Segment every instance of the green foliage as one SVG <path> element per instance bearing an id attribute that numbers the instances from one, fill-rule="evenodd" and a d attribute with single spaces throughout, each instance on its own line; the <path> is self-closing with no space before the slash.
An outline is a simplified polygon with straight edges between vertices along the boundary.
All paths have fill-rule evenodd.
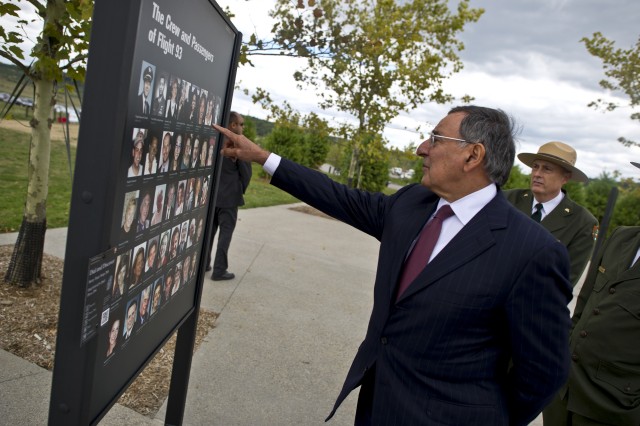
<path id="1" fill-rule="evenodd" d="M 265 207 L 283 204 L 289 204 L 299 202 L 299 200 L 269 183 L 269 179 L 262 176 L 262 167 L 254 163 L 252 165 L 253 171 L 252 178 L 244 197 L 245 201 L 245 205 L 240 208 L 244 209 L 248 208 Z"/>
<path id="2" fill-rule="evenodd" d="M 585 188 L 585 198 L 583 203 L 580 203 L 589 210 L 598 220 L 601 223 L 604 216 L 609 196 L 612 188 L 616 185 L 616 181 L 604 171 L 598 178 L 590 180 L 590 181 Z"/>
<path id="3" fill-rule="evenodd" d="M 634 190 L 620 193 L 618 200 L 614 209 L 614 214 L 611 221 L 610 232 L 616 227 L 621 225 L 630 226 L 640 226 L 640 186 L 637 184 Z"/>
<path id="4" fill-rule="evenodd" d="M 256 131 L 257 136 L 265 136 L 269 134 L 272 130 L 274 126 L 274 123 L 254 117 L 250 117 L 254 125 L 255 125 Z"/>
<path id="5" fill-rule="evenodd" d="M 325 162 L 329 164 L 335 168 L 340 175 L 342 168 L 343 160 L 345 157 L 345 147 L 343 141 L 335 141 L 329 144 L 329 150 L 325 159 Z"/>
<path id="6" fill-rule="evenodd" d="M 614 42 L 603 36 L 600 32 L 595 32 L 591 38 L 581 38 L 590 54 L 601 59 L 605 73 L 607 78 L 600 81 L 600 86 L 608 91 L 620 91 L 629 98 L 629 107 L 635 111 L 640 104 L 640 86 L 638 82 L 640 78 L 640 37 L 633 48 L 625 49 L 615 48 Z M 602 99 L 598 99 L 588 105 L 608 111 L 612 111 L 623 106 L 611 102 L 607 102 Z M 640 146 L 640 143 L 629 140 L 622 136 L 617 139 L 626 146 Z M 640 112 L 634 111 L 629 118 L 640 121 Z"/>
<path id="7" fill-rule="evenodd" d="M 244 122 L 243 133 L 248 139 L 252 140 L 256 140 L 257 135 L 256 131 L 256 127 L 255 123 L 253 119 L 245 116 L 244 118 Z"/>
<path id="8" fill-rule="evenodd" d="M 3 198 L 0 209 L 0 232 L 14 232 L 18 230 L 22 221 L 27 185 L 27 161 L 29 154 L 29 145 L 30 137 L 29 133 L 14 131 L 0 128 L 0 185 L 3 189 Z M 51 228 L 67 226 L 70 203 L 71 183 L 67 158 L 66 145 L 61 141 L 52 141 L 51 164 L 49 180 L 49 195 L 47 201 L 47 226 Z M 76 147 L 71 147 L 72 163 L 75 158 Z"/>
<path id="9" fill-rule="evenodd" d="M 304 135 L 304 143 L 305 155 L 308 156 L 308 163 L 313 167 L 318 167 L 325 162 L 329 149 L 329 138 L 331 129 L 326 121 L 322 119 L 312 112 L 303 119 Z"/>
<path id="10" fill-rule="evenodd" d="M 278 121 L 273 130 L 265 139 L 267 149 L 300 164 L 307 165 L 303 147 L 304 141 L 304 136 L 298 124 L 288 121 Z"/>
<path id="11" fill-rule="evenodd" d="M 270 134 L 266 136 L 265 141 L 267 149 L 291 160 L 311 168 L 317 168 L 325 161 L 329 148 L 330 135 L 331 129 L 328 123 L 313 112 L 305 116 L 293 110 L 286 101 L 282 107 L 272 104 L 268 93 L 259 91 L 253 98 L 271 111 L 271 116 L 276 118 L 276 123 Z"/>
<path id="12" fill-rule="evenodd" d="M 584 183 L 572 181 L 570 181 L 565 184 L 563 188 L 564 188 L 566 192 L 573 201 L 581 205 L 585 206 L 587 201 L 586 196 L 586 187 Z"/>
<path id="13" fill-rule="evenodd" d="M 85 73 L 84 64 L 88 47 L 93 7 L 93 1 L 81 0 L 66 1 L 60 0 L 50 0 L 45 2 L 33 1 L 28 2 L 36 9 L 36 17 L 29 19 L 25 19 L 25 14 L 21 13 L 21 6 L 4 2 L 0 6 L 0 16 L 12 16 L 18 18 L 18 26 L 0 31 L 0 56 L 8 60 L 17 66 L 34 81 L 39 79 L 52 80 L 63 82 L 65 74 L 72 79 L 83 81 Z M 23 28 L 39 21 L 42 21 L 42 29 L 30 54 L 35 60 L 32 66 L 22 62 L 26 56 L 20 45 L 26 41 L 26 33 Z"/>
<path id="14" fill-rule="evenodd" d="M 366 144 L 367 149 L 363 151 L 360 157 L 360 168 L 355 186 L 360 189 L 368 191 L 380 191 L 385 187 L 388 180 L 388 171 L 389 167 L 388 156 L 388 151 L 385 150 L 382 138 L 378 135 L 374 135 Z"/>
<path id="15" fill-rule="evenodd" d="M 511 189 L 515 189 L 530 188 L 530 178 L 528 174 L 523 173 L 519 165 L 514 165 L 511 170 L 509 177 L 507 181 L 502 188 L 505 190 Z"/>

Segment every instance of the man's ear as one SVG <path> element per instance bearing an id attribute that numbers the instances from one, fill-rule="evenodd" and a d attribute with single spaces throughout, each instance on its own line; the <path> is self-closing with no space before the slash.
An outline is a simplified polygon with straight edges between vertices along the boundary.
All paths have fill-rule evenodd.
<path id="1" fill-rule="evenodd" d="M 470 145 L 466 151 L 465 168 L 466 170 L 470 170 L 478 166 L 482 166 L 486 153 L 484 145 L 480 143 L 476 143 L 471 145 Z"/>

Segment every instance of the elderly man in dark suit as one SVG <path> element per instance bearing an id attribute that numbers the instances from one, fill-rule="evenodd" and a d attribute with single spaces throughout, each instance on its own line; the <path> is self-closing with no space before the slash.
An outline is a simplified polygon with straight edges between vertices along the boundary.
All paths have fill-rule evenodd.
<path id="1" fill-rule="evenodd" d="M 321 173 L 303 167 L 264 150 L 243 137 L 214 126 L 229 137 L 222 152 L 226 156 L 259 162 L 272 177 L 271 183 L 319 209 L 381 240 L 374 293 L 374 304 L 367 331 L 329 418 L 352 390 L 360 386 L 355 423 L 363 425 L 525 425 L 537 416 L 565 381 L 569 370 L 568 334 L 570 326 L 567 304 L 571 297 L 567 250 L 541 227 L 507 203 L 499 187 L 507 180 L 514 158 L 513 123 L 503 111 L 474 106 L 454 107 L 437 125 L 428 139 L 418 147 L 417 154 L 424 159 L 422 184 L 407 185 L 392 196 L 360 191 L 338 184 Z"/>
<path id="2" fill-rule="evenodd" d="M 572 363 L 568 383 L 560 392 L 558 397 L 544 412 L 544 426 L 609 425 L 632 426 L 640 425 L 640 327 L 640 226 L 621 226 L 616 229 L 606 241 L 594 258 L 578 298 L 572 321 L 570 344 Z M 640 163 L 632 162 L 634 166 L 640 168 Z"/>
<path id="3" fill-rule="evenodd" d="M 211 249 L 207 261 L 207 271 L 211 270 L 211 255 L 215 234 L 219 230 L 218 240 L 211 279 L 215 281 L 228 280 L 235 278 L 235 274 L 228 271 L 228 253 L 232 237 L 237 221 L 238 207 L 244 205 L 244 200 L 243 196 L 250 182 L 252 174 L 251 163 L 233 158 L 223 158 L 222 162 L 214 213 L 214 221 L 210 244 Z M 244 127 L 244 117 L 233 110 L 230 114 L 228 129 L 236 135 L 242 135 Z"/>
<path id="4" fill-rule="evenodd" d="M 532 168 L 530 189 L 518 189 L 505 191 L 506 198 L 520 210 L 534 219 L 550 232 L 567 248 L 571 264 L 570 280 L 573 287 L 578 282 L 592 254 L 598 229 L 598 221 L 587 209 L 571 200 L 562 187 L 568 181 L 588 182 L 587 176 L 575 166 L 577 155 L 572 147 L 562 142 L 552 141 L 541 146 L 537 153 L 522 153 L 517 156 L 523 163 Z"/>

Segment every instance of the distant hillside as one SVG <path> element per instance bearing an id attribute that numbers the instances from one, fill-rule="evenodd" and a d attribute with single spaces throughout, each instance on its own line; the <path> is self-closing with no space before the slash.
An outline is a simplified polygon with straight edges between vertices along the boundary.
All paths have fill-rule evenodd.
<path id="1" fill-rule="evenodd" d="M 0 63 L 0 92 L 11 93 L 19 80 L 21 79 L 22 73 L 15 65 Z M 22 93 L 32 98 L 33 94 L 31 93 Z M 25 92 L 28 90 L 25 88 Z"/>
<path id="2" fill-rule="evenodd" d="M 254 117 L 250 116 L 246 116 L 246 117 L 251 119 L 255 124 L 256 128 L 256 133 L 257 135 L 262 137 L 267 135 L 271 132 L 274 127 L 274 123 Z"/>

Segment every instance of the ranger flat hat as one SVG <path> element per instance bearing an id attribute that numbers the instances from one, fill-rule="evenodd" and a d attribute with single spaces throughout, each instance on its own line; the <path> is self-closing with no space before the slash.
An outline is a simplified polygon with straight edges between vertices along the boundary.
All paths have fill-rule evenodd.
<path id="1" fill-rule="evenodd" d="M 144 80 L 149 80 L 149 81 L 153 80 L 153 70 L 151 66 L 146 66 L 148 67 L 144 70 L 143 79 Z"/>
<path id="2" fill-rule="evenodd" d="M 518 155 L 519 160 L 528 166 L 533 168 L 533 162 L 538 159 L 550 162 L 563 168 L 572 173 L 570 180 L 581 182 L 588 182 L 588 177 L 582 171 L 575 167 L 577 156 L 576 151 L 570 146 L 562 142 L 556 141 L 552 141 L 542 145 L 539 149 L 537 153 L 522 153 Z"/>

